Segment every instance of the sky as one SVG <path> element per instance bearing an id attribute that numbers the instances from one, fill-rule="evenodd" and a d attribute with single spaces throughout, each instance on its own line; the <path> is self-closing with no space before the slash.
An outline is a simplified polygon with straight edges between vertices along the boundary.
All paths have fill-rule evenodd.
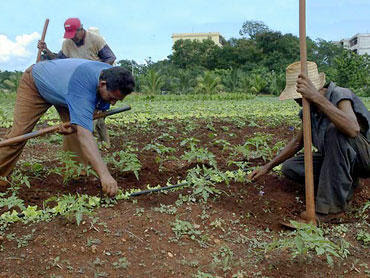
<path id="1" fill-rule="evenodd" d="M 144 63 L 149 59 L 156 61 L 165 59 L 172 51 L 172 43 L 171 34 L 176 33 L 207 32 L 219 32 L 225 39 L 240 38 L 239 31 L 245 20 L 256 20 L 264 22 L 270 29 L 284 33 L 299 34 L 299 0 L 190 0 L 182 1 L 159 0 L 155 1 L 143 0 L 130 1 L 116 0 L 26 0 L 0 0 L 0 71 L 9 70 L 23 70 L 35 62 L 37 54 L 37 40 L 40 39 L 46 17 L 50 20 L 45 40 L 49 49 L 57 53 L 61 48 L 64 31 L 64 21 L 70 17 L 78 17 L 85 28 L 92 27 L 97 27 L 104 38 L 117 57 L 117 61 L 124 59 L 134 60 L 140 64 Z M 306 0 L 307 17 L 306 22 L 306 34 L 313 39 L 320 38 L 329 41 L 335 41 L 345 38 L 349 38 L 358 33 L 370 33 L 370 0 Z"/>

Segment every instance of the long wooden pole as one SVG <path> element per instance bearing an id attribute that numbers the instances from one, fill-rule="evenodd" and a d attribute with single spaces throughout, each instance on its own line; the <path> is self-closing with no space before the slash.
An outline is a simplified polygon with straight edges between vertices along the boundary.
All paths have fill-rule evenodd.
<path id="1" fill-rule="evenodd" d="M 44 42 L 45 40 L 46 32 L 48 27 L 49 21 L 49 19 L 46 19 L 44 24 L 43 33 L 42 31 L 41 41 Z M 42 50 L 40 49 L 39 48 L 37 56 L 36 63 L 40 61 L 41 57 L 41 54 Z"/>
<path id="2" fill-rule="evenodd" d="M 308 221 L 315 225 L 316 225 L 314 193 L 313 163 L 312 156 L 312 142 L 311 125 L 310 108 L 310 104 L 308 100 L 303 97 L 302 104 L 303 102 L 303 121 L 304 143 L 304 153 L 305 175 L 305 186 L 306 208 L 307 215 Z M 307 58 L 306 35 L 306 0 L 299 0 L 299 26 L 300 48 L 301 74 L 302 73 L 308 76 L 307 69 Z"/>

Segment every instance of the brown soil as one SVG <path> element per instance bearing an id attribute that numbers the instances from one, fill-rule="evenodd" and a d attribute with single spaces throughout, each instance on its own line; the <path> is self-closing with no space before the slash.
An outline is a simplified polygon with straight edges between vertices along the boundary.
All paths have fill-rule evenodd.
<path id="1" fill-rule="evenodd" d="M 187 202 L 181 204 L 175 203 L 192 190 L 186 187 L 174 191 L 147 195 L 126 201 L 120 201 L 112 207 L 97 209 L 92 217 L 85 216 L 80 226 L 59 216 L 50 221 L 27 225 L 19 223 L 12 225 L 0 241 L 4 249 L 0 254 L 0 277 L 191 277 L 199 272 L 210 273 L 215 277 L 281 277 L 337 277 L 341 275 L 352 277 L 365 277 L 365 271 L 370 265 L 370 256 L 351 233 L 356 233 L 356 223 L 360 222 L 355 213 L 369 200 L 369 179 L 363 181 L 353 200 L 353 210 L 349 211 L 341 223 L 347 223 L 348 231 L 344 236 L 352 245 L 351 254 L 345 262 L 337 260 L 334 268 L 330 268 L 323 257 L 313 257 L 302 262 L 297 259 L 292 259 L 287 250 L 265 254 L 261 243 L 272 240 L 282 230 L 279 221 L 294 218 L 304 210 L 304 188 L 275 173 L 271 173 L 252 184 L 235 183 L 217 185 L 224 192 L 220 197 L 211 199 L 207 203 Z M 217 139 L 224 139 L 234 145 L 243 143 L 245 138 L 257 132 L 273 134 L 271 146 L 278 141 L 288 141 L 295 132 L 285 126 L 276 128 L 236 127 L 230 122 L 213 121 L 216 132 L 208 130 L 205 122 L 199 122 L 195 130 L 182 133 L 186 124 L 168 121 L 165 125 L 157 126 L 153 123 L 150 130 L 142 130 L 137 127 L 129 129 L 115 129 L 113 134 L 124 134 L 112 138 L 112 148 L 106 154 L 119 150 L 129 142 L 135 142 L 139 150 L 166 131 L 175 138 L 161 143 L 169 147 L 177 147 L 177 152 L 171 155 L 178 158 L 184 153 L 185 148 L 178 145 L 185 137 L 195 137 L 216 156 L 218 166 L 221 170 L 234 169 L 226 164 L 230 153 L 210 143 L 210 133 L 217 133 Z M 147 185 L 164 185 L 168 182 L 175 183 L 185 177 L 187 172 L 194 164 L 174 159 L 164 162 L 161 172 L 155 158 L 156 154 L 151 151 L 140 151 L 138 156 L 142 164 L 139 181 L 133 173 L 112 172 L 122 189 L 139 188 L 145 189 Z M 87 176 L 63 186 L 61 178 L 54 174 L 34 178 L 31 172 L 24 171 L 30 176 L 31 188 L 21 187 L 18 196 L 28 205 L 43 206 L 43 201 L 55 195 L 80 193 L 100 196 L 99 180 Z M 57 163 L 55 153 L 59 148 L 54 144 L 29 142 L 21 159 L 38 158 L 44 160 L 45 167 L 52 168 Z M 188 234 L 177 240 L 170 224 L 177 219 L 191 222 L 204 235 L 194 240 Z M 173 215 L 169 210 L 162 212 L 157 210 L 163 205 L 178 209 Z M 128 267 L 115 265 L 123 256 L 129 261 Z M 262 159 L 251 159 L 251 166 L 264 164 Z M 232 252 L 231 262 L 224 263 L 227 250 Z M 175 126 L 178 132 L 170 132 L 168 126 Z M 1 188 L 0 192 L 5 192 L 7 188 Z M 27 234 L 30 238 L 24 243 Z M 7 236 L 13 234 L 13 239 Z"/>

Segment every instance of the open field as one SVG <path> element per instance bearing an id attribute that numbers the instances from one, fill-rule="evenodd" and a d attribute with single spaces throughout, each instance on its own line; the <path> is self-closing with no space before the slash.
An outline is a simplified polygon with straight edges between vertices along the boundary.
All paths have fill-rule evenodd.
<path id="1" fill-rule="evenodd" d="M 132 110 L 107 119 L 112 143 L 110 148 L 101 145 L 101 150 L 113 175 L 117 180 L 121 190 L 116 199 L 100 199 L 99 182 L 93 174 L 87 176 L 76 174 L 82 169 L 71 162 L 70 158 L 59 154 L 62 136 L 54 135 L 30 140 L 12 177 L 10 187 L 0 189 L 0 277 L 213 277 L 365 277 L 370 274 L 369 238 L 370 180 L 363 180 L 355 195 L 351 209 L 340 223 L 325 224 L 319 229 L 308 230 L 305 226 L 296 233 L 281 229 L 279 221 L 294 218 L 304 209 L 304 188 L 284 178 L 278 167 L 271 173 L 256 182 L 247 181 L 247 173 L 271 158 L 294 136 L 299 125 L 299 107 L 292 101 L 280 102 L 274 97 L 252 97 L 228 94 L 207 96 L 163 96 L 147 97 L 136 95 L 130 96 L 123 102 L 132 106 Z M 0 139 L 11 123 L 14 94 L 6 98 L 0 95 Z M 127 197 L 129 193 L 154 187 L 185 182 L 189 185 L 174 190 L 131 198 Z M 50 109 L 37 128 L 55 123 L 58 118 L 54 110 Z M 369 109 L 370 99 L 363 99 Z M 17 217 L 21 211 L 24 217 Z"/>

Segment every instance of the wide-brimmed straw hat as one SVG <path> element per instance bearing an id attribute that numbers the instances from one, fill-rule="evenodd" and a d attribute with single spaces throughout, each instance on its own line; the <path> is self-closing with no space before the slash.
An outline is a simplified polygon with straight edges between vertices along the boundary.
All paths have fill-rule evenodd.
<path id="1" fill-rule="evenodd" d="M 286 68 L 286 84 L 285 88 L 278 98 L 281 100 L 302 98 L 302 95 L 296 91 L 296 84 L 298 76 L 301 72 L 301 63 L 298 61 L 291 64 Z M 324 86 L 325 82 L 325 73 L 319 73 L 317 67 L 316 63 L 307 61 L 307 67 L 308 77 L 314 85 L 316 89 L 320 89 Z"/>

